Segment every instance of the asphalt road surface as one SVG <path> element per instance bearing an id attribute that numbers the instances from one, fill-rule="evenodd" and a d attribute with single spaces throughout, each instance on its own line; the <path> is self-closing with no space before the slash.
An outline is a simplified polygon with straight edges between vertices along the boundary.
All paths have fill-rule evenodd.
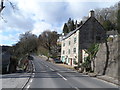
<path id="1" fill-rule="evenodd" d="M 118 86 L 114 85 L 115 84 L 109 83 L 107 82 L 96 78 L 90 77 L 86 75 L 84 75 L 75 71 L 62 67 L 49 62 L 41 59 L 36 56 L 35 56 L 33 61 L 35 69 L 35 70 L 31 78 L 25 88 L 58 88 L 56 89 L 63 88 L 74 88 L 76 90 L 80 90 L 79 88 L 104 88 L 106 90 L 105 87 L 106 88 L 110 88 L 108 89 L 107 90 L 115 90 L 115 88 L 118 88 Z M 114 89 L 112 89 L 113 87 Z M 88 89 L 90 90 L 92 89 Z"/>

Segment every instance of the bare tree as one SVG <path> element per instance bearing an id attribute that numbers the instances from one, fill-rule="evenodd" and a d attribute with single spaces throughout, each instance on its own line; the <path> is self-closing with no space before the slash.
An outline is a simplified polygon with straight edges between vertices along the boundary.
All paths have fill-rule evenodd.
<path id="1" fill-rule="evenodd" d="M 1 0 L 0 11 L 1 14 L 1 11 L 5 8 L 4 4 L 4 0 Z"/>
<path id="2" fill-rule="evenodd" d="M 104 8 L 100 9 L 102 8 L 95 9 L 95 13 L 96 17 L 98 20 L 102 25 L 106 24 L 109 24 L 107 26 L 112 28 L 110 29 L 112 29 L 116 30 L 117 24 L 117 19 L 118 7 L 118 3 L 115 4 L 115 5 L 108 8 Z M 110 24 L 112 25 L 109 25 Z M 106 26 L 107 25 L 105 25 L 105 26 Z"/>
<path id="3" fill-rule="evenodd" d="M 16 55 L 16 56 L 20 57 L 25 55 L 26 54 L 30 54 L 37 51 L 37 36 L 33 34 L 30 32 L 26 32 L 25 34 L 21 34 L 20 37 L 20 41 L 12 47 L 14 47 L 14 52 Z"/>
<path id="4" fill-rule="evenodd" d="M 46 31 L 45 31 L 40 35 L 39 36 L 39 45 L 43 46 L 44 48 L 48 50 L 48 61 L 49 59 L 49 58 L 52 53 L 52 51 L 57 51 L 52 49 L 56 49 L 58 36 L 57 32 L 54 31 L 52 32 L 48 30 Z"/>
<path id="5" fill-rule="evenodd" d="M 17 9 L 16 8 L 16 4 L 15 6 L 11 1 L 7 0 L 1 0 L 0 4 L 1 2 L 0 7 L 0 12 L 1 14 L 3 10 L 6 6 L 5 5 L 5 1 L 7 1 L 10 5 L 13 10 Z"/>

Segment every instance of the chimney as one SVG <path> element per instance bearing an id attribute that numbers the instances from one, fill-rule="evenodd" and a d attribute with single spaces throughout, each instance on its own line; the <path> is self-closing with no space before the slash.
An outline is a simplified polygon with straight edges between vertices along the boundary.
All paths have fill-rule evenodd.
<path id="1" fill-rule="evenodd" d="M 89 17 L 94 17 L 95 15 L 93 10 L 92 9 L 89 13 Z"/>

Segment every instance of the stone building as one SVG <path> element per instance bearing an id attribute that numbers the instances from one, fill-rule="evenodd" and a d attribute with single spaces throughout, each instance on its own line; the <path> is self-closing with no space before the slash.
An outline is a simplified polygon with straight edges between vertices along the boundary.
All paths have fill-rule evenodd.
<path id="1" fill-rule="evenodd" d="M 84 62 L 84 58 L 88 56 L 86 52 L 85 54 L 85 49 L 88 49 L 92 44 L 96 43 L 100 43 L 104 42 L 106 37 L 106 33 L 103 27 L 98 21 L 95 17 L 94 11 L 92 11 L 94 10 L 90 11 L 88 20 L 86 20 L 86 22 L 81 25 L 71 32 L 69 33 L 65 36 L 64 37 L 62 40 L 61 49 L 61 58 L 62 62 L 63 62 L 74 67 L 74 66 L 79 65 L 83 62 Z"/>

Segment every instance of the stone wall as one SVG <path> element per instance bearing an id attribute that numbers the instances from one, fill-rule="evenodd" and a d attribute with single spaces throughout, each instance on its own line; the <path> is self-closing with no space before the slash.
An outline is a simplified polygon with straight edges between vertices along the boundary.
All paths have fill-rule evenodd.
<path id="1" fill-rule="evenodd" d="M 118 57 L 120 54 L 119 52 L 118 54 L 118 45 L 119 47 L 118 41 L 118 37 L 117 37 L 113 38 L 113 41 L 111 38 L 108 43 L 107 42 L 109 49 L 109 55 L 108 62 L 108 66 L 106 70 L 106 74 L 104 74 L 114 78 L 118 78 L 118 65 L 119 67 L 118 62 L 120 62 L 120 59 L 119 61 Z M 106 61 L 107 50 L 106 49 L 106 45 L 107 44 L 104 43 L 100 44 L 98 53 L 97 54 L 95 60 L 95 72 L 98 74 L 102 75 L 103 73 Z"/>

